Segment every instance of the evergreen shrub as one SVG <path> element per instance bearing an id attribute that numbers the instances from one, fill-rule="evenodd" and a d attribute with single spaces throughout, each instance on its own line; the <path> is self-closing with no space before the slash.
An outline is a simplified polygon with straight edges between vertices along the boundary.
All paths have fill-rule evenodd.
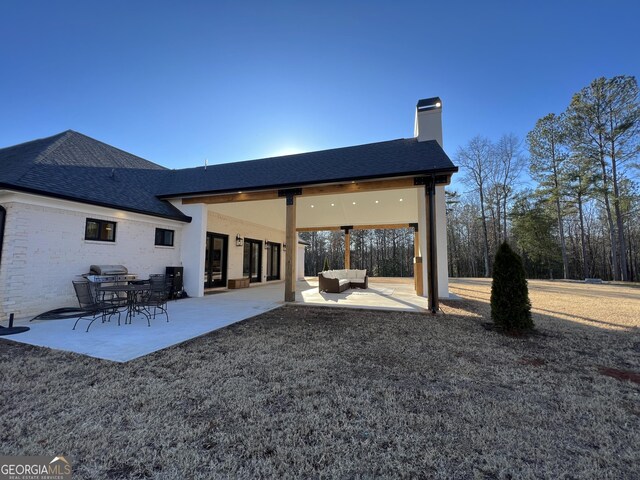
<path id="1" fill-rule="evenodd" d="M 533 329 L 534 325 L 531 314 L 531 306 L 528 293 L 528 286 L 521 257 L 514 252 L 505 241 L 497 251 L 493 268 L 493 277 L 491 293 L 491 316 L 495 326 L 507 332 L 521 332 Z"/>

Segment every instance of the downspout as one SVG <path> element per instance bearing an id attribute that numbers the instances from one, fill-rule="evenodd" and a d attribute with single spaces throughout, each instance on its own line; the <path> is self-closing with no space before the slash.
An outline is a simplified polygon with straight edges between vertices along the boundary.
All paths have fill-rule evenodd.
<path id="1" fill-rule="evenodd" d="M 0 206 L 0 266 L 2 262 L 2 250 L 4 238 L 4 234 L 6 217 L 6 210 L 4 207 Z"/>

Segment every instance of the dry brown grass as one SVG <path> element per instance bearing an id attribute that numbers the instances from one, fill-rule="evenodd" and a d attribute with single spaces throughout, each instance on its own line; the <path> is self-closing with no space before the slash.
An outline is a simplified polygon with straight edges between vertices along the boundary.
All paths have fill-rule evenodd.
<path id="1" fill-rule="evenodd" d="M 565 289 L 568 284 L 530 285 L 538 334 L 527 338 L 508 338 L 482 328 L 488 306 L 488 281 L 454 282 L 453 289 L 466 300 L 444 303 L 445 316 L 434 317 L 418 314 L 287 306 L 124 365 L 0 340 L 2 411 L 0 415 L 0 440 L 3 454 L 67 454 L 72 458 L 78 478 L 248 478 L 264 477 L 329 478 L 411 477 L 464 478 L 637 478 L 640 402 L 640 385 L 601 374 L 601 368 L 640 372 L 637 302 L 633 318 L 625 316 L 639 299 L 625 297 L 630 290 L 612 290 L 607 286 L 592 286 L 580 296 L 602 288 L 608 300 L 575 300 L 576 290 L 549 292 L 550 287 Z M 624 313 L 614 313 L 601 302 L 607 302 Z"/>

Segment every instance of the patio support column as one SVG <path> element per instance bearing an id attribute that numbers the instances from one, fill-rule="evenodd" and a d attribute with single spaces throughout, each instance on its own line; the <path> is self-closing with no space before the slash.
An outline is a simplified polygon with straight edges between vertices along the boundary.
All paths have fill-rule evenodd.
<path id="1" fill-rule="evenodd" d="M 436 314 L 439 309 L 438 282 L 437 242 L 436 217 L 435 179 L 432 176 L 426 183 L 425 188 L 426 199 L 427 229 L 427 262 L 428 284 L 428 307 L 432 314 Z"/>
<path id="2" fill-rule="evenodd" d="M 296 220 L 296 197 L 293 193 L 287 192 L 286 197 L 286 239 L 285 266 L 285 287 L 284 302 L 295 302 L 296 265 L 297 243 Z"/>
<path id="3" fill-rule="evenodd" d="M 420 255 L 420 244 L 419 223 L 413 223 L 409 225 L 414 229 L 414 285 L 416 294 L 422 296 L 423 294 L 423 279 L 422 258 Z"/>
<path id="4" fill-rule="evenodd" d="M 206 204 L 200 203 L 198 204 L 180 205 L 179 208 L 185 215 L 189 215 L 192 219 L 190 223 L 185 224 L 181 233 L 182 238 L 181 243 L 181 262 L 184 267 L 184 275 L 183 279 L 185 291 L 192 297 L 204 297 L 204 287 L 203 274 L 205 267 L 206 236 L 208 220 L 208 208 Z"/>
<path id="5" fill-rule="evenodd" d="M 350 228 L 348 227 L 343 227 L 344 231 L 345 256 L 344 259 L 344 268 L 346 269 L 350 269 Z"/>

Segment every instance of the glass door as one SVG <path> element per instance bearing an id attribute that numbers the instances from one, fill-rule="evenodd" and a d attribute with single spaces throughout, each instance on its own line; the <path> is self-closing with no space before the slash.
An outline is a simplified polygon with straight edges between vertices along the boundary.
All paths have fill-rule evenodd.
<path id="1" fill-rule="evenodd" d="M 243 270 L 243 277 L 250 277 L 250 282 L 252 283 L 261 281 L 262 253 L 262 241 L 245 238 L 244 243 Z"/>
<path id="2" fill-rule="evenodd" d="M 227 263 L 228 241 L 228 236 L 211 232 L 207 232 L 205 259 L 205 271 L 204 280 L 205 288 L 222 287 L 226 287 L 227 277 Z"/>
<path id="3" fill-rule="evenodd" d="M 267 257 L 267 280 L 280 280 L 280 258 L 281 244 L 278 243 L 268 242 L 266 247 Z"/>

